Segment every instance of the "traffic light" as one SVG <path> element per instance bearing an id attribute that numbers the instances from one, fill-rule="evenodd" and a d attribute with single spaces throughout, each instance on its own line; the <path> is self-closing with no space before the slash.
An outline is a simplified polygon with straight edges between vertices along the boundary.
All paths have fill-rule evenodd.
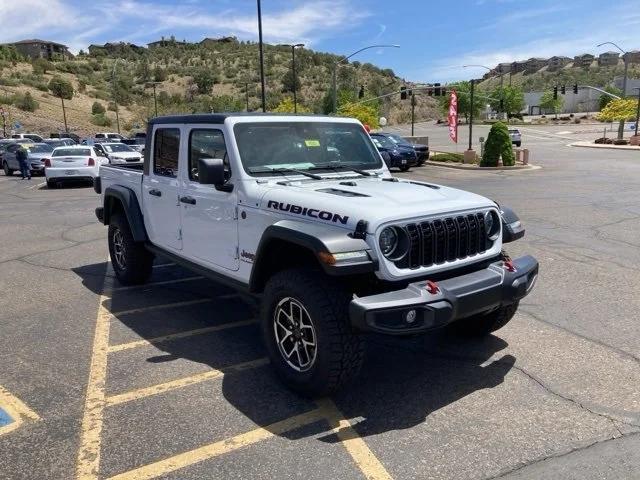
<path id="1" fill-rule="evenodd" d="M 558 98 L 558 88 L 559 87 L 555 86 L 553 88 L 553 96 L 554 100 Z"/>
<path id="2" fill-rule="evenodd" d="M 565 95 L 566 91 L 565 85 L 562 85 L 560 88 L 561 94 L 564 95 Z"/>
<path id="3" fill-rule="evenodd" d="M 573 93 L 576 94 L 578 93 L 578 85 L 576 84 L 574 84 L 573 89 Z"/>
<path id="4" fill-rule="evenodd" d="M 441 96 L 441 94 L 440 83 L 434 83 L 434 96 Z"/>
<path id="5" fill-rule="evenodd" d="M 400 86 L 400 96 L 401 100 L 406 100 L 407 98 L 407 90 L 406 86 L 402 86 L 401 88 Z"/>
<path id="6" fill-rule="evenodd" d="M 360 88 L 358 96 L 359 98 L 363 98 L 365 95 L 365 89 L 364 85 L 361 85 Z"/>

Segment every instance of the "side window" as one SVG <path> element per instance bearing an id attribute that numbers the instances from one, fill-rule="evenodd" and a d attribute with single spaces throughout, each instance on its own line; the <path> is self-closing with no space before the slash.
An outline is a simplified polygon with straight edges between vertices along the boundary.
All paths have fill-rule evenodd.
<path id="1" fill-rule="evenodd" d="M 161 128 L 156 130 L 154 134 L 153 169 L 155 175 L 171 177 L 176 177 L 178 170 L 179 149 L 180 141 L 180 133 L 179 129 L 173 128 Z"/>
<path id="2" fill-rule="evenodd" d="M 193 181 L 198 181 L 198 163 L 200 159 L 211 158 L 222 159 L 225 165 L 226 175 L 229 179 L 231 175 L 223 132 L 217 129 L 194 129 L 190 131 L 189 142 L 189 157 L 188 162 L 189 179 Z"/>

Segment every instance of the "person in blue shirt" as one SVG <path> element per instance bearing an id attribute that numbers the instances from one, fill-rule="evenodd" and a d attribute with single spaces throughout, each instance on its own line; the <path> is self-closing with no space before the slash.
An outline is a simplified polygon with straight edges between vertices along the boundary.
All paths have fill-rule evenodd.
<path id="1" fill-rule="evenodd" d="M 29 165 L 28 160 L 28 153 L 25 147 L 21 146 L 16 152 L 16 158 L 19 163 L 22 176 L 22 179 L 31 179 L 31 174 Z"/>

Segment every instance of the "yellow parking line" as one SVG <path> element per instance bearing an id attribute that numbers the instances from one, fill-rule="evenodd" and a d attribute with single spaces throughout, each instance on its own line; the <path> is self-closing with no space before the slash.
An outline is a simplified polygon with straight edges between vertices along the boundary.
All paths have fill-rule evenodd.
<path id="1" fill-rule="evenodd" d="M 167 392 L 213 379 L 222 377 L 228 374 L 259 367 L 268 364 L 268 359 L 264 358 L 233 365 L 219 370 L 211 370 L 201 373 L 171 381 L 107 397 L 106 402 L 106 406 L 112 406 Z"/>
<path id="2" fill-rule="evenodd" d="M 40 417 L 20 400 L 3 387 L 0 384 L 0 407 L 10 416 L 13 421 L 7 425 L 0 427 L 0 435 L 8 433 L 16 429 L 26 420 L 30 420 L 35 421 L 40 420 Z"/>
<path id="3" fill-rule="evenodd" d="M 323 419 L 320 409 L 316 409 L 239 435 L 227 439 L 212 443 L 181 454 L 176 455 L 148 465 L 125 472 L 110 478 L 110 480 L 139 480 L 155 478 L 188 466 L 243 448 L 274 436 L 282 434 L 300 427 L 314 423 Z"/>
<path id="4" fill-rule="evenodd" d="M 160 285 L 164 285 L 178 283 L 188 282 L 196 280 L 204 279 L 206 277 L 198 276 L 189 277 L 164 281 L 152 282 L 140 285 L 125 286 L 108 289 L 102 293 L 108 294 L 108 293 L 124 291 L 136 289 L 144 287 L 151 287 Z"/>
<path id="5" fill-rule="evenodd" d="M 180 307 L 210 302 L 217 300 L 216 298 L 202 298 L 204 299 L 199 299 L 187 301 L 175 302 L 166 304 L 154 305 L 143 307 L 119 311 L 110 313 L 115 316 L 120 316 L 133 314 L 164 309 Z"/>
<path id="6" fill-rule="evenodd" d="M 109 341 L 109 321 L 111 314 L 104 306 L 106 299 L 105 295 L 100 295 L 94 337 L 91 362 L 81 429 L 80 446 L 77 459 L 76 472 L 78 479 L 97 479 L 99 472 L 101 436 L 105 403 L 105 386 L 107 367 L 107 353 Z"/>
<path id="7" fill-rule="evenodd" d="M 187 337 L 235 328 L 255 324 L 256 320 L 251 318 L 250 320 L 240 321 L 213 326 L 194 329 L 147 339 L 109 346 L 108 352 L 110 353 L 157 344 Z"/>
<path id="8" fill-rule="evenodd" d="M 353 428 L 349 422 L 330 399 L 323 399 L 316 402 L 324 417 L 329 423 L 331 427 L 336 433 L 341 442 L 351 456 L 357 466 L 368 480 L 391 480 L 392 478 L 364 441 Z"/>

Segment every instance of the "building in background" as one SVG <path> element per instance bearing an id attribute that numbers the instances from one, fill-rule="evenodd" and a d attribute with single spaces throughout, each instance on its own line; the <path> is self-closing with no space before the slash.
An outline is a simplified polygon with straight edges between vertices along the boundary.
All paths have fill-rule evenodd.
<path id="1" fill-rule="evenodd" d="M 571 62 L 571 58 L 564 56 L 554 56 L 549 59 L 547 64 L 548 68 L 548 71 L 555 71 L 559 70 L 563 68 Z"/>
<path id="2" fill-rule="evenodd" d="M 573 66 L 577 68 L 589 68 L 593 62 L 595 58 L 593 54 L 584 53 L 586 54 L 578 55 L 574 57 Z"/>
<path id="3" fill-rule="evenodd" d="M 604 67 L 617 66 L 620 57 L 619 52 L 609 51 L 607 52 L 601 53 L 598 57 L 597 61 L 599 66 Z"/>
<path id="4" fill-rule="evenodd" d="M 69 51 L 67 46 L 56 42 L 38 39 L 27 39 L 7 44 L 9 45 L 13 45 L 20 54 L 31 59 L 44 58 L 48 60 L 63 60 L 73 58 L 73 56 Z"/>

